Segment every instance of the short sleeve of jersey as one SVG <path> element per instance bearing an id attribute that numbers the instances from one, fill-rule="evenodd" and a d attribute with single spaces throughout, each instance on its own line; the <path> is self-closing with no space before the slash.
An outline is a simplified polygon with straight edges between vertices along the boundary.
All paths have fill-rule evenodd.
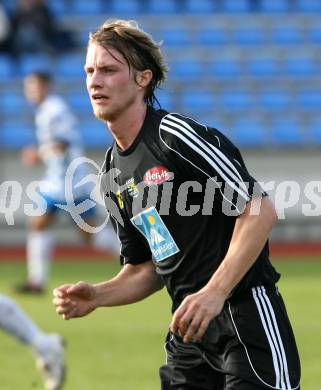
<path id="1" fill-rule="evenodd" d="M 143 237 L 137 232 L 134 229 L 129 223 L 123 225 L 120 223 L 112 216 L 111 221 L 114 228 L 119 238 L 121 244 L 120 253 L 120 261 L 122 265 L 129 264 L 134 264 L 132 265 L 143 263 L 152 259 L 152 255 L 148 246 Z"/>
<path id="2" fill-rule="evenodd" d="M 105 162 L 100 172 L 100 192 L 102 197 L 103 197 L 106 208 L 111 218 L 112 225 L 120 241 L 120 260 L 122 265 L 127 264 L 139 264 L 151 260 L 152 256 L 148 243 L 136 230 L 121 210 L 118 204 L 116 195 L 115 194 L 115 190 L 111 182 L 110 168 L 107 160 L 110 158 L 111 148 L 107 151 Z"/>
<path id="3" fill-rule="evenodd" d="M 217 130 L 203 125 L 190 118 L 175 113 L 166 115 L 162 120 L 160 126 L 160 136 L 163 142 L 170 151 L 176 154 L 176 159 L 180 169 L 189 180 L 209 179 L 214 181 L 222 196 L 222 202 L 226 202 L 232 205 L 237 215 L 243 212 L 247 202 L 251 200 L 253 196 L 261 197 L 266 195 L 255 179 L 251 176 L 247 170 L 239 150 L 221 133 Z"/>

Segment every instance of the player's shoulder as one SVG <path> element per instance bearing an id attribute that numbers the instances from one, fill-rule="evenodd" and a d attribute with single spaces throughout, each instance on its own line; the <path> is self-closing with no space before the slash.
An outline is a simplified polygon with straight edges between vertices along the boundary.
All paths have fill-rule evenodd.
<path id="1" fill-rule="evenodd" d="M 209 126 L 206 124 L 191 117 L 175 112 L 170 112 L 163 116 L 159 128 L 159 135 L 162 142 L 169 148 L 179 148 L 183 146 L 187 146 L 192 148 L 197 147 L 198 149 L 200 145 L 204 145 L 206 148 L 211 145 L 218 149 L 234 154 L 236 153 L 238 149 L 230 139 L 220 130 L 213 126 Z"/>
<path id="2" fill-rule="evenodd" d="M 199 128 L 206 130 L 207 126 L 193 118 L 182 114 L 181 113 L 168 111 L 162 108 L 149 108 L 148 110 L 147 121 L 149 125 L 154 125 L 155 129 L 160 130 L 164 130 L 166 127 L 166 125 L 174 126 L 185 126 L 187 129 L 191 127 L 196 129 Z"/>
<path id="3" fill-rule="evenodd" d="M 177 112 L 168 112 L 163 117 L 160 123 L 160 133 L 164 136 L 168 133 L 178 136 L 180 134 L 187 136 L 195 136 L 195 135 L 206 138 L 213 136 L 221 136 L 222 134 L 216 127 L 210 126 L 205 123 L 194 118 Z"/>
<path id="4" fill-rule="evenodd" d="M 51 94 L 49 95 L 48 95 L 46 99 L 45 99 L 43 104 L 49 107 L 51 106 L 54 107 L 64 107 L 67 105 L 65 101 L 61 96 L 55 94 Z"/>
<path id="5" fill-rule="evenodd" d="M 201 122 L 190 116 L 184 115 L 182 113 L 174 112 L 166 112 L 166 113 L 162 118 L 161 125 L 164 126 L 168 125 L 176 127 L 181 126 L 183 126 L 188 129 L 191 128 L 207 130 L 208 126 L 204 123 Z"/>
<path id="6" fill-rule="evenodd" d="M 208 125 L 189 116 L 187 116 L 177 112 L 170 112 L 164 115 L 160 123 L 159 130 L 160 137 L 165 143 L 172 142 L 179 139 L 182 141 L 188 142 L 192 141 L 197 142 L 197 139 L 200 138 L 207 140 L 211 142 L 214 138 L 219 144 L 218 138 L 221 134 L 216 128 L 208 126 Z"/>
<path id="7" fill-rule="evenodd" d="M 56 114 L 69 113 L 70 109 L 66 101 L 60 96 L 55 94 L 52 94 L 47 96 L 40 108 L 41 108 L 41 110 L 48 113 L 49 114 Z"/>

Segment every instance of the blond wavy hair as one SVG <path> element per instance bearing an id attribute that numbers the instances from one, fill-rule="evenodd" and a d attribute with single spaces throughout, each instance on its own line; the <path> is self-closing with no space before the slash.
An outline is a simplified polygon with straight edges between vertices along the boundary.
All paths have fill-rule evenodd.
<path id="1" fill-rule="evenodd" d="M 147 104 L 153 106 L 157 100 L 155 96 L 155 89 L 159 87 L 161 83 L 165 81 L 168 69 L 160 49 L 160 44 L 156 43 L 151 36 L 141 29 L 139 27 L 137 22 L 132 20 L 120 20 L 109 19 L 94 32 L 90 33 L 89 38 L 88 46 L 93 43 L 97 44 L 107 49 L 112 48 L 116 50 L 123 55 L 130 69 L 141 71 L 148 69 L 151 70 L 153 75 L 150 83 L 146 88 L 144 97 Z"/>

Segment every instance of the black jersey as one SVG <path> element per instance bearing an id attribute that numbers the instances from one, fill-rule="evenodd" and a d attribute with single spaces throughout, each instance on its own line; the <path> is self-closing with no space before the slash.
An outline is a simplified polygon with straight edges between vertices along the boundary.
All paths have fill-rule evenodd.
<path id="1" fill-rule="evenodd" d="M 148 107 L 146 117 L 141 130 L 131 146 L 126 151 L 120 151 L 115 142 L 107 153 L 101 177 L 108 211 L 111 215 L 113 224 L 121 242 L 121 255 L 122 263 L 138 264 L 150 260 L 154 262 L 157 272 L 161 275 L 173 301 L 173 311 L 186 295 L 196 292 L 205 285 L 223 260 L 229 246 L 236 219 L 242 212 L 246 204 L 252 197 L 265 195 L 255 180 L 248 172 L 238 149 L 217 129 L 207 127 L 190 118 L 174 113 L 170 113 Z M 269 261 L 268 243 L 266 243 L 256 262 L 234 290 L 233 294 L 250 287 L 260 284 L 267 285 L 275 283 L 279 277 Z"/>

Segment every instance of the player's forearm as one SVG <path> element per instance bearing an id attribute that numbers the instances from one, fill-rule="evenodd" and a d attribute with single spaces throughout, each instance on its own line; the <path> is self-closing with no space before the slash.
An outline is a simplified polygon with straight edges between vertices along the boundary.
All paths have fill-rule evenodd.
<path id="1" fill-rule="evenodd" d="M 251 206 L 253 206 L 253 202 L 258 202 L 258 200 L 252 200 L 247 206 L 244 213 L 237 219 L 228 251 L 223 261 L 209 282 L 207 286 L 215 291 L 220 293 L 227 297 L 255 262 L 263 248 L 267 240 L 273 225 L 277 218 L 275 210 L 268 197 L 263 197 L 261 205 L 259 215 L 250 215 Z"/>
<path id="2" fill-rule="evenodd" d="M 126 265 L 116 277 L 109 281 L 94 285 L 96 292 L 96 303 L 97 307 L 103 307 L 125 305 L 139 301 L 147 297 L 162 288 L 163 284 L 160 278 L 156 273 L 152 263 L 148 261 L 148 264 L 139 265 L 135 266 L 131 265 Z"/>

